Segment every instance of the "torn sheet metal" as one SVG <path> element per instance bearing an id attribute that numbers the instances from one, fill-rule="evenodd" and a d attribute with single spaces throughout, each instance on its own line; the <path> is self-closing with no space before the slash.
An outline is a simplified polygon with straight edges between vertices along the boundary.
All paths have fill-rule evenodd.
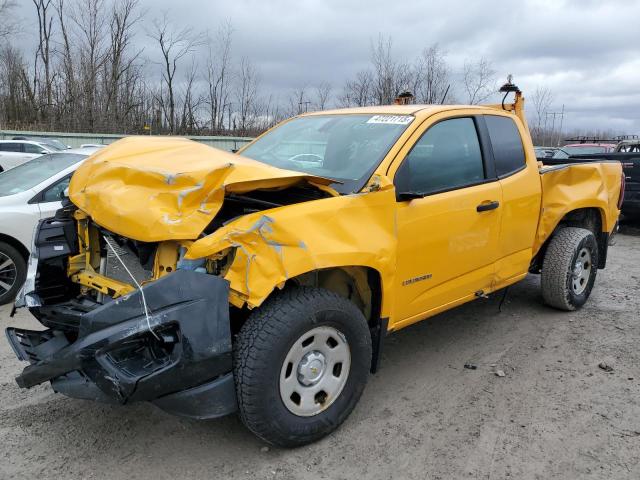
<path id="1" fill-rule="evenodd" d="M 596 208 L 600 210 L 603 222 L 602 231 L 611 232 L 619 215 L 617 205 L 622 173 L 622 168 L 620 162 L 603 162 L 597 163 L 573 164 L 558 168 L 554 167 L 541 169 L 542 197 L 542 210 L 533 251 L 534 255 L 552 233 L 560 221 L 568 212 L 582 208 Z"/>
<path id="2" fill-rule="evenodd" d="M 114 232 L 132 239 L 147 242 L 197 238 L 219 210 L 226 191 L 242 193 L 260 188 L 284 188 L 303 181 L 328 186 L 331 180 L 275 167 L 182 138 L 161 138 L 129 137 L 111 144 L 93 155 L 79 167 L 72 178 L 69 189 L 69 199 L 100 225 Z"/>
<path id="3" fill-rule="evenodd" d="M 385 186 L 376 192 L 323 199 L 277 208 L 240 217 L 209 235 L 193 243 L 185 256 L 193 259 L 209 256 L 224 249 L 232 247 L 236 248 L 234 261 L 225 277 L 230 283 L 231 289 L 240 294 L 251 307 L 260 305 L 277 284 L 281 284 L 288 279 L 313 270 L 339 266 L 369 266 L 380 273 L 383 291 L 391 287 L 395 265 L 396 243 L 395 226 L 395 192 L 390 182 L 384 182 Z M 383 316 L 387 315 L 388 305 L 383 305 Z M 391 295 L 383 294 L 382 299 L 390 299 Z"/>

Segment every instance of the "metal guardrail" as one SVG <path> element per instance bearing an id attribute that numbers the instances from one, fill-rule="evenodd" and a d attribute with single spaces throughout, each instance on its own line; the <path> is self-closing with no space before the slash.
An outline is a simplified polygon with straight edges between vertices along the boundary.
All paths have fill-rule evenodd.
<path id="1" fill-rule="evenodd" d="M 58 132 L 38 132 L 32 131 L 0 130 L 0 140 L 6 140 L 11 139 L 15 136 L 27 136 L 56 139 L 74 148 L 79 147 L 83 144 L 109 144 L 127 136 L 123 134 L 70 133 Z M 253 140 L 253 138 L 247 137 L 215 136 L 183 136 L 186 138 L 203 143 L 216 148 L 229 151 L 239 149 L 247 143 Z"/>

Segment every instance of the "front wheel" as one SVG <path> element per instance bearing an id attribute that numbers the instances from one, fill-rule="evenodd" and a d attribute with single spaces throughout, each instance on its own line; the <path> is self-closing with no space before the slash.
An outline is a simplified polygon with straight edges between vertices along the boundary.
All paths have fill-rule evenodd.
<path id="1" fill-rule="evenodd" d="M 15 297 L 25 280 L 26 276 L 26 261 L 20 252 L 11 245 L 4 242 L 0 242 L 0 305 L 11 302 Z"/>
<path id="2" fill-rule="evenodd" d="M 294 447 L 310 443 L 323 437 L 335 429 L 346 419 L 357 403 L 365 386 L 371 364 L 371 339 L 367 323 L 362 313 L 353 303 L 334 293 L 323 289 L 303 287 L 290 289 L 277 293 L 250 316 L 238 335 L 234 349 L 234 372 L 240 415 L 246 426 L 259 437 L 277 446 Z"/>
<path id="3" fill-rule="evenodd" d="M 541 275 L 541 282 L 543 299 L 549 305 L 556 308 L 569 311 L 578 309 L 587 301 L 595 281 L 598 264 L 598 247 L 594 234 L 586 229 L 574 227 L 563 227 L 551 239 L 544 257 Z"/>

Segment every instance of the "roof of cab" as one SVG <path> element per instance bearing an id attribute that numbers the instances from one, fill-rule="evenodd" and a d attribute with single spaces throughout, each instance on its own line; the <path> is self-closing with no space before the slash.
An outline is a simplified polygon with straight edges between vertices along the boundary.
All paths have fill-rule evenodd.
<path id="1" fill-rule="evenodd" d="M 486 106 L 457 105 L 423 104 L 417 105 L 412 104 L 408 105 L 389 105 L 345 108 L 320 111 L 306 113 L 301 116 L 344 114 L 376 114 L 399 115 L 413 115 L 417 117 L 425 117 L 439 112 L 462 109 L 472 109 L 487 110 Z"/>

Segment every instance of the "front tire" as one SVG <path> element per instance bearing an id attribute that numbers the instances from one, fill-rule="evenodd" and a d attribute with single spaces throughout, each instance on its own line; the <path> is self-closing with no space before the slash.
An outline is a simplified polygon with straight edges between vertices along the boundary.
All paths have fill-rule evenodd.
<path id="1" fill-rule="evenodd" d="M 586 229 L 574 227 L 563 227 L 551 239 L 544 257 L 541 276 L 542 295 L 545 303 L 560 310 L 571 311 L 582 307 L 589 297 L 596 278 L 598 262 L 598 247 L 594 234 Z"/>
<path id="2" fill-rule="evenodd" d="M 249 316 L 236 339 L 234 350 L 234 373 L 240 416 L 245 425 L 255 434 L 269 443 L 284 447 L 296 447 L 316 441 L 333 431 L 345 420 L 357 403 L 364 389 L 371 364 L 371 338 L 366 320 L 360 310 L 350 301 L 325 289 L 302 287 L 288 289 L 277 293 Z"/>
<path id="3" fill-rule="evenodd" d="M 0 242 L 0 305 L 6 304 L 14 300 L 26 277 L 26 261 L 20 252 L 11 245 L 4 242 Z"/>

